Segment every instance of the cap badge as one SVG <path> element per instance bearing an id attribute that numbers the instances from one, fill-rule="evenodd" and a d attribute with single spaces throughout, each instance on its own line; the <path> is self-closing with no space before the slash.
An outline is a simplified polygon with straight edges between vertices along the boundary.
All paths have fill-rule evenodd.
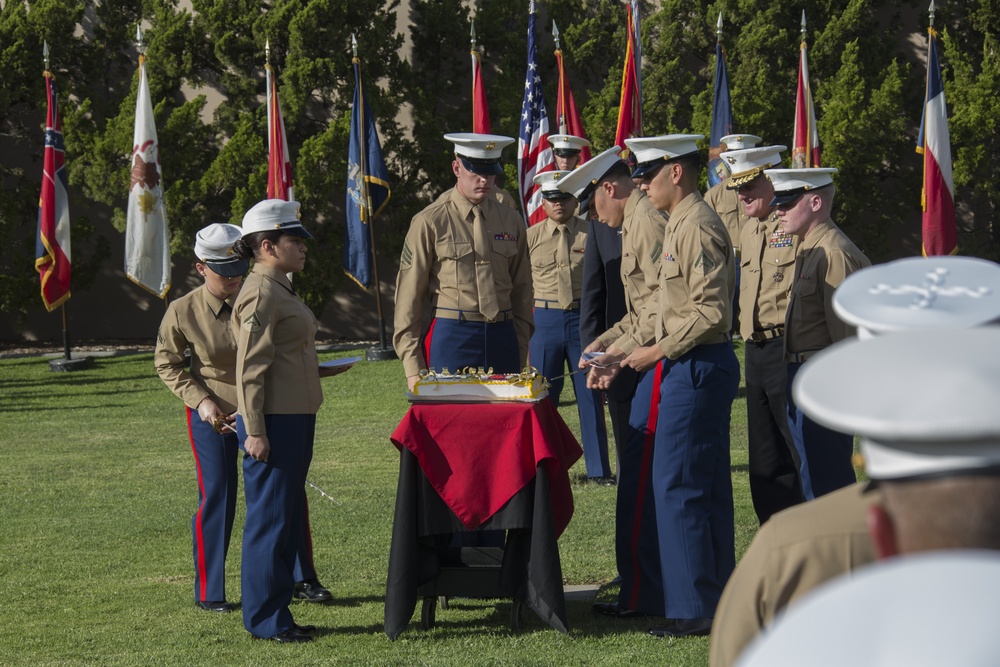
<path id="1" fill-rule="evenodd" d="M 725 158 L 729 164 L 736 164 L 737 160 L 734 156 L 728 156 Z"/>
<path id="2" fill-rule="evenodd" d="M 494 150 L 496 146 L 495 142 L 491 141 L 485 145 L 485 149 L 486 151 L 490 151 Z"/>
<path id="3" fill-rule="evenodd" d="M 914 294 L 914 299 L 911 308 L 926 308 L 931 307 L 938 297 L 966 297 L 977 299 L 992 293 L 991 288 L 983 286 L 976 288 L 972 288 L 960 286 L 948 287 L 944 286 L 948 270 L 943 268 L 938 268 L 926 274 L 924 283 L 920 285 L 902 285 L 894 287 L 883 283 L 878 284 L 869 289 L 870 294 L 886 294 L 893 295 Z"/>

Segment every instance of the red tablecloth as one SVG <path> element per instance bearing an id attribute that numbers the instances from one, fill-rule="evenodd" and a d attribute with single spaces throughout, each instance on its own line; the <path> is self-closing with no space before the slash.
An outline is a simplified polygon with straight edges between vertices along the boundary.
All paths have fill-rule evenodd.
<path id="1" fill-rule="evenodd" d="M 516 493 L 534 478 L 537 466 L 544 462 L 549 473 L 553 515 L 558 535 L 562 533 L 573 515 L 573 500 L 568 473 L 569 467 L 583 455 L 581 447 L 549 399 L 531 403 L 481 404 L 413 404 L 391 437 L 397 448 L 405 447 L 414 454 L 429 481 L 447 505 L 470 531 L 475 529 L 496 512 Z"/>

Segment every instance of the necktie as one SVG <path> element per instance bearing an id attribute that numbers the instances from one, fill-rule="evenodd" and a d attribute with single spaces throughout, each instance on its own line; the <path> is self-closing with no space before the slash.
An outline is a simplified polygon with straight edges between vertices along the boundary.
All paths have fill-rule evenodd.
<path id="1" fill-rule="evenodd" d="M 570 262 L 570 243 L 569 230 L 565 224 L 560 224 L 557 228 L 560 234 L 556 255 L 557 265 L 558 295 L 558 300 L 561 308 L 568 309 L 572 304 L 573 300 L 572 282 Z"/>
<path id="2" fill-rule="evenodd" d="M 482 315 L 489 321 L 495 320 L 499 310 L 493 273 L 492 260 L 492 248 L 487 235 L 486 227 L 480 206 L 473 206 L 473 233 L 477 287 L 479 298 L 479 308 Z"/>

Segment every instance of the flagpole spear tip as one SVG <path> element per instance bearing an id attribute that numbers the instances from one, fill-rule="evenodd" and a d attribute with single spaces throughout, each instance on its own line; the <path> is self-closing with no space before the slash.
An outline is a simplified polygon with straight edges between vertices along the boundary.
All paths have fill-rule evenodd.
<path id="1" fill-rule="evenodd" d="M 270 57 L 269 37 L 268 39 L 267 37 L 265 44 L 265 59 L 266 63 L 269 63 Z"/>
<path id="2" fill-rule="evenodd" d="M 477 43 L 476 42 L 476 37 L 474 19 L 470 24 L 470 44 L 472 50 L 476 50 Z"/>
<path id="3" fill-rule="evenodd" d="M 929 7 L 929 24 L 932 29 L 934 24 L 935 10 L 935 4 L 934 0 L 931 0 Z"/>
<path id="4" fill-rule="evenodd" d="M 49 51 L 47 43 L 47 40 L 43 40 L 43 56 L 44 68 L 47 72 L 49 69 L 50 62 L 49 55 Z"/>
<path id="5" fill-rule="evenodd" d="M 351 40 L 353 57 L 356 58 L 358 57 L 358 47 L 356 38 L 354 32 L 351 35 Z"/>
<path id="6" fill-rule="evenodd" d="M 801 32 L 803 37 L 804 37 L 807 31 L 806 26 L 806 15 L 805 10 L 802 11 L 801 26 Z"/>
<path id="7" fill-rule="evenodd" d="M 560 37 L 558 29 L 555 21 L 553 19 L 552 26 L 552 32 L 556 47 L 557 51 L 561 48 L 560 43 Z"/>
<path id="8" fill-rule="evenodd" d="M 144 55 L 146 51 L 146 46 L 143 40 L 143 33 L 140 26 L 137 22 L 136 31 L 136 35 L 137 49 L 140 55 Z"/>
<path id="9" fill-rule="evenodd" d="M 723 16 L 721 10 L 718 15 L 717 24 L 717 42 L 721 43 L 722 32 L 723 24 Z"/>

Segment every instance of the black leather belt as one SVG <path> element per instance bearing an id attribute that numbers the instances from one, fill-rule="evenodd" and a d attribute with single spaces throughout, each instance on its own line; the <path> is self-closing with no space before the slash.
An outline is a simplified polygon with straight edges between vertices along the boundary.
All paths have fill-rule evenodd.
<path id="1" fill-rule="evenodd" d="M 749 340 L 756 342 L 763 342 L 784 336 L 784 326 L 776 326 L 770 328 L 758 331 L 755 331 L 750 335 Z"/>
<path id="2" fill-rule="evenodd" d="M 478 311 L 472 311 L 443 308 L 439 307 L 435 309 L 435 317 L 454 320 L 490 323 L 498 323 L 507 321 L 513 319 L 512 310 L 500 311 L 494 320 L 489 320 Z"/>

